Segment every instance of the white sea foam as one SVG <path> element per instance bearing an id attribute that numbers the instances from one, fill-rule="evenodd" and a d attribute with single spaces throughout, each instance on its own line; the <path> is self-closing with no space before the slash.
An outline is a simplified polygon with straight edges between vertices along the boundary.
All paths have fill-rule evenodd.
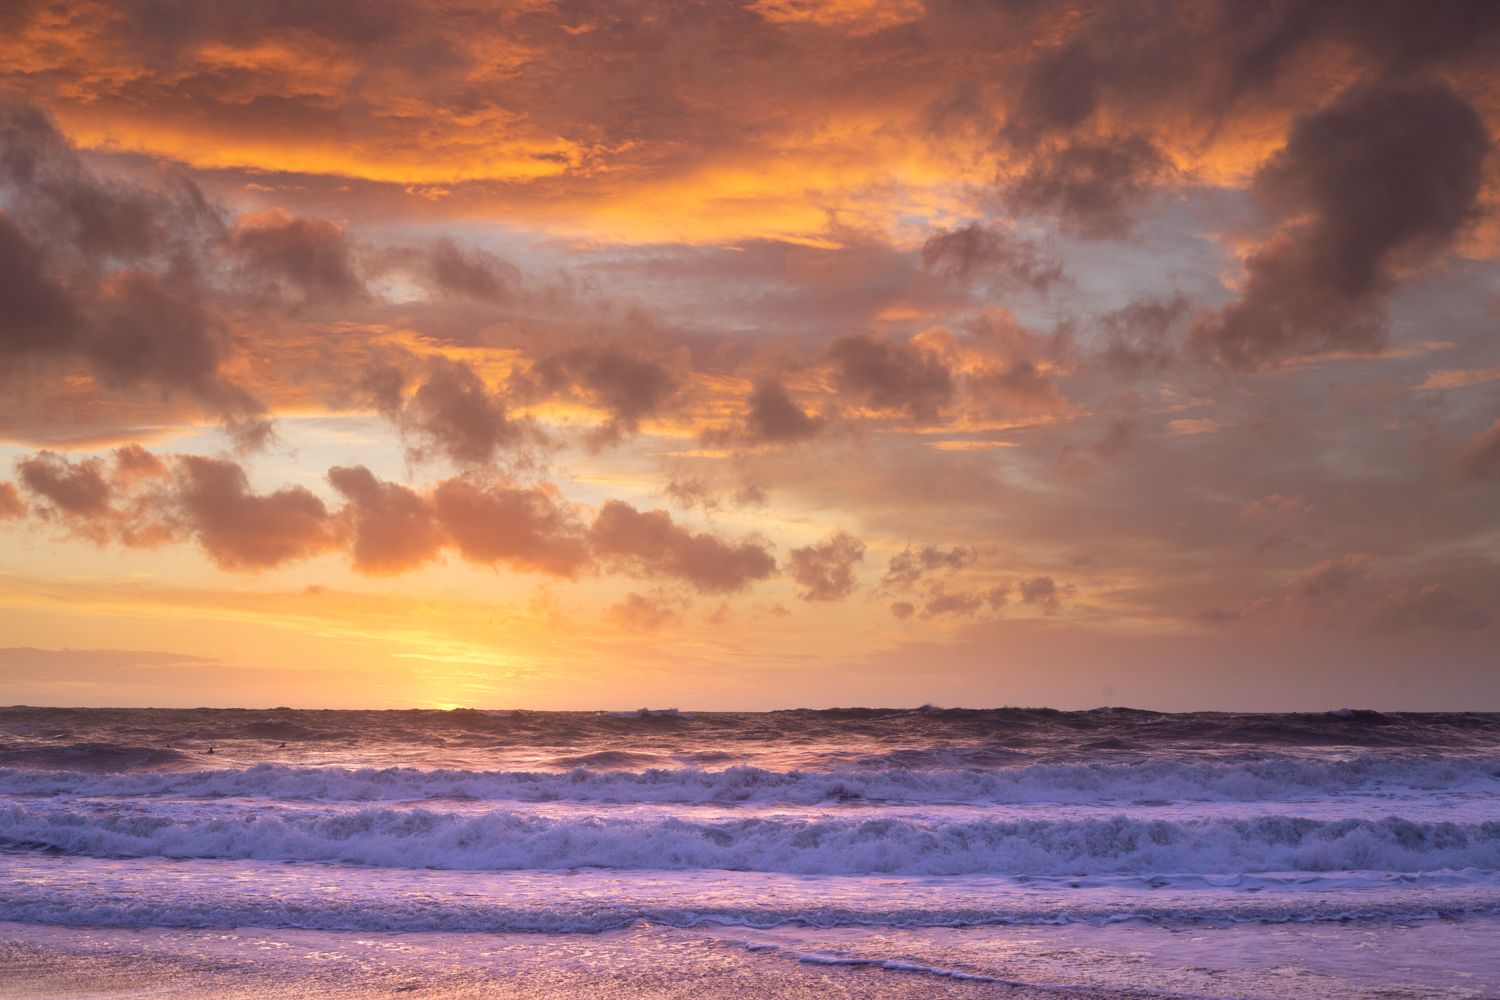
<path id="1" fill-rule="evenodd" d="M 1 749 L 0 816 L 0 919 L 119 926 L 222 924 L 392 930 L 599 930 L 645 920 L 687 928 L 708 921 L 749 926 L 1093 921 L 1276 920 L 1469 914 L 1500 908 L 1500 756 L 1489 717 L 1146 717 L 1141 713 L 788 713 L 752 718 L 646 710 L 620 714 L 356 713 L 41 713 Z"/>
<path id="2" fill-rule="evenodd" d="M 20 855 L 8 857 L 0 887 L 0 920 L 91 926 L 222 926 L 405 931 L 489 931 L 598 932 L 641 920 L 680 928 L 714 924 L 758 929 L 790 925 L 821 927 L 1107 924 L 1141 920 L 1163 924 L 1452 917 L 1500 912 L 1500 873 L 1473 870 L 1404 875 L 1374 872 L 1280 873 L 1218 877 L 1170 876 L 1049 879 L 996 877 L 802 876 L 752 872 L 604 870 L 489 872 L 365 868 L 302 863 L 200 860 L 101 859 Z"/>
<path id="3" fill-rule="evenodd" d="M 1379 819 L 1318 819 L 1272 815 L 1173 822 L 1136 816 L 1050 820 L 886 813 L 806 817 L 766 815 L 706 822 L 680 816 L 576 815 L 559 817 L 512 809 L 447 811 L 435 808 L 257 808 L 252 804 L 203 804 L 188 811 L 150 803 L 14 801 L 0 804 L 0 845 L 104 857 L 174 857 L 317 861 L 385 867 L 496 870 L 595 867 L 618 869 L 721 869 L 814 874 L 888 873 L 934 875 L 977 873 L 1076 875 L 1101 873 L 1311 871 L 1358 869 L 1407 873 L 1444 868 L 1500 869 L 1500 823 L 1414 822 L 1394 816 Z"/>
<path id="4" fill-rule="evenodd" d="M 778 772 L 749 767 L 703 770 L 602 771 L 579 767 L 567 772 L 487 772 L 460 770 L 302 768 L 263 764 L 244 770 L 109 774 L 0 768 L 0 795 L 53 796 L 222 796 L 360 802 L 460 799 L 488 801 L 639 803 L 775 803 L 808 804 L 857 801 L 926 803 L 957 802 L 988 804 L 1048 803 L 1081 804 L 1146 801 L 1263 802 L 1374 791 L 1437 790 L 1500 797 L 1500 760 L 1487 757 L 1401 757 L 1365 753 L 1342 760 L 1279 758 L 1254 761 L 1174 760 L 918 770 L 900 768 Z"/>

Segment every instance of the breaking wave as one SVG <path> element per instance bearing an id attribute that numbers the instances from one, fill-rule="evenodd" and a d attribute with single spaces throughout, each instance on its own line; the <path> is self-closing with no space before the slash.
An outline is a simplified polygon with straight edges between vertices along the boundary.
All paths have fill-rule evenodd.
<path id="1" fill-rule="evenodd" d="M 0 844 L 11 848 L 100 857 L 158 857 L 316 861 L 380 867 L 486 870 L 594 868 L 671 870 L 718 869 L 805 874 L 1029 874 L 1043 876 L 1168 872 L 1369 871 L 1416 872 L 1443 869 L 1500 869 L 1500 823 L 1420 823 L 1398 818 L 1331 820 L 1278 816 L 1169 821 L 1120 816 L 1106 819 L 1017 820 L 909 816 L 789 818 L 759 817 L 710 822 L 674 817 L 551 817 L 502 809 L 478 815 L 421 808 L 265 810 L 227 804 L 185 815 L 118 804 L 0 806 Z"/>
<path id="2" fill-rule="evenodd" d="M 1040 764 L 994 769 L 909 770 L 904 768 L 777 772 L 745 766 L 714 771 L 690 769 L 593 770 L 581 765 L 568 772 L 490 772 L 459 770 L 303 768 L 264 764 L 242 770 L 105 774 L 0 767 L 0 796 L 250 797 L 337 802 L 407 802 L 434 799 L 477 801 L 637 803 L 752 803 L 811 805 L 836 802 L 1016 804 L 1030 803 L 1097 804 L 1144 802 L 1260 802 L 1377 791 L 1436 790 L 1500 796 L 1500 760 L 1486 757 L 1398 757 L 1367 753 L 1337 761 L 1278 758 L 1246 762 L 1157 760 L 1132 763 Z M 628 765 L 631 755 L 621 753 L 587 759 L 594 768 Z"/>

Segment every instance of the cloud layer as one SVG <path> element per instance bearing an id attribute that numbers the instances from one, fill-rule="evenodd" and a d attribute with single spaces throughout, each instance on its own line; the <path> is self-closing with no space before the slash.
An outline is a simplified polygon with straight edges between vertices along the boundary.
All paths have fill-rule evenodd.
<path id="1" fill-rule="evenodd" d="M 1458 664 L 1500 618 L 1500 562 L 1492 522 L 1500 484 L 1499 159 L 1500 14 L 1487 2 L 1033 3 L 430 4 L 298 7 L 114 2 L 67 8 L 27 0 L 0 13 L 0 442 L 0 532 L 17 541 L 0 574 L 46 593 L 52 573 L 141 572 L 148 552 L 188 591 L 202 578 L 255 592 L 332 586 L 361 594 L 483 593 L 497 633 L 450 650 L 451 620 L 410 655 L 463 664 L 527 633 L 679 656 L 707 674 L 749 663 L 848 665 L 862 655 L 916 664 L 1012 625 L 1035 630 L 1026 669 L 1046 672 L 1050 650 L 1097 636 L 1172 637 L 1227 655 L 1329 641 L 1384 657 L 1400 643 L 1430 643 L 1433 663 Z M 1201 650 L 1161 668 L 1190 674 Z"/>

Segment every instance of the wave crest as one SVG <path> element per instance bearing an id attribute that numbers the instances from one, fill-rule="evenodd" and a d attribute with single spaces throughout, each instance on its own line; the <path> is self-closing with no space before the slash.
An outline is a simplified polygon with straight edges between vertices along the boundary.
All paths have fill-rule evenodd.
<path id="1" fill-rule="evenodd" d="M 14 804 L 0 807 L 0 845 L 99 857 L 177 857 L 331 862 L 381 867 L 486 870 L 593 868 L 630 869 L 721 869 L 799 874 L 1007 874 L 1064 875 L 1237 871 L 1420 871 L 1444 868 L 1500 869 L 1500 823 L 1418 823 L 1392 816 L 1382 820 L 1326 820 L 1281 816 L 1175 822 L 1131 818 L 1004 821 L 907 817 L 795 819 L 775 816 L 700 823 L 681 818 L 581 817 L 559 818 L 509 811 L 462 815 L 423 808 L 313 809 L 265 814 L 253 808 L 227 806 L 187 816 L 119 806 L 35 807 Z"/>
<path id="2" fill-rule="evenodd" d="M 1243 762 L 1165 760 L 1133 763 L 1044 764 L 984 769 L 910 770 L 903 768 L 776 772 L 752 767 L 731 767 L 716 771 L 691 769 L 603 770 L 628 765 L 637 758 L 622 753 L 585 761 L 565 773 L 448 770 L 309 768 L 264 764 L 243 770 L 106 774 L 0 768 L 0 794 L 32 796 L 128 796 L 247 797 L 338 802 L 410 801 L 436 798 L 475 801 L 655 803 L 783 803 L 801 805 L 852 801 L 928 804 L 949 803 L 998 804 L 1050 803 L 1088 805 L 1147 801 L 1264 802 L 1372 791 L 1433 790 L 1500 796 L 1500 759 L 1470 757 L 1360 755 L 1336 762 L 1282 758 Z"/>

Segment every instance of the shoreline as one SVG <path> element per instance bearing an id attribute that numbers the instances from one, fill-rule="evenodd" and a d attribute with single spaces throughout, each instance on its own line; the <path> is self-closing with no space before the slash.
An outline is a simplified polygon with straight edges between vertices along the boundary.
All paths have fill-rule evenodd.
<path id="1" fill-rule="evenodd" d="M 1039 1000 L 1065 994 L 1078 1000 L 1157 1000 L 1172 993 L 989 982 L 962 971 L 958 978 L 934 971 L 894 970 L 872 965 L 806 962 L 714 939 L 677 940 L 683 933 L 671 929 L 653 936 L 647 928 L 585 935 L 516 934 L 487 936 L 465 935 L 465 944 L 484 937 L 537 961 L 485 961 L 494 953 L 444 954 L 432 935 L 361 935 L 354 932 L 263 932 L 248 934 L 228 927 L 192 932 L 51 928 L 0 923 L 0 965 L 8 969 L 0 1000 L 166 996 L 188 1000 L 229 997 L 239 1000 L 272 1000 L 294 983 L 301 996 L 373 999 L 417 996 L 446 999 L 475 996 L 562 1000 L 592 993 L 611 998 L 739 1000 L 769 996 L 813 1000 L 842 997 L 894 1000 L 989 998 Z M 375 956 L 317 951 L 330 945 L 365 947 Z M 278 953 L 269 958 L 254 953 L 268 948 Z M 421 938 L 416 949 L 406 941 Z"/>
<path id="2" fill-rule="evenodd" d="M 550 1000 L 593 994 L 610 998 L 667 998 L 852 997 L 892 1000 L 921 997 L 1110 1000 L 1205 997 L 1287 998 L 1291 1000 L 1475 1000 L 1496 995 L 1500 974 L 1483 965 L 1484 948 L 1500 931 L 1500 917 L 1405 924 L 1241 925 L 1168 928 L 1137 924 L 962 928 L 820 928 L 664 927 L 641 921 L 625 929 L 593 933 L 378 932 L 235 928 L 98 928 L 0 922 L 0 999 L 152 996 L 273 1000 L 291 987 L 310 997 L 509 997 Z"/>
<path id="3" fill-rule="evenodd" d="M 810 927 L 1034 927 L 1075 923 L 1094 926 L 1123 921 L 1172 926 L 1242 923 L 1287 924 L 1359 921 L 1374 922 L 1500 916 L 1500 874 L 1493 872 L 1434 872 L 1415 877 L 1377 871 L 1243 875 L 1221 879 L 1189 876 L 1039 878 L 998 876 L 808 875 L 704 869 L 667 870 L 601 869 L 492 871 L 385 868 L 283 860 L 103 858 L 0 852 L 0 919 L 84 927 L 243 926 L 407 933 L 497 931 L 527 933 L 607 932 L 642 921 L 689 930 L 706 922 L 754 930 L 799 923 Z"/>

